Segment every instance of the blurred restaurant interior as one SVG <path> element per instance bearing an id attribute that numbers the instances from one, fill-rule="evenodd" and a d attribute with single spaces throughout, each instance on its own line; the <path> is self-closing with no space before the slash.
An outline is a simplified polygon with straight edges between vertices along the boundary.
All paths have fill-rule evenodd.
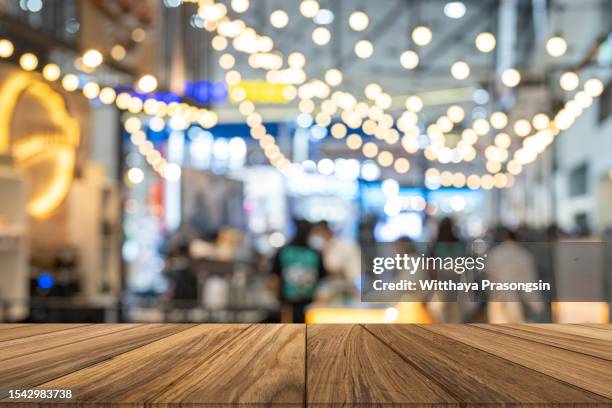
<path id="1" fill-rule="evenodd" d="M 520 242 L 612 241 L 612 0 L 0 0 L 0 322 L 308 322 L 453 323 L 499 321 L 486 302 L 465 305 L 418 302 L 362 302 L 360 289 L 361 259 L 393 247 L 410 247 L 422 254 L 434 251 L 436 242 L 515 242 L 516 259 L 523 257 L 536 277 L 556 275 L 556 253 L 532 254 Z M 610 302 L 558 303 L 522 309 L 506 322 L 609 322 Z M 605 268 L 595 285 L 610 293 L 612 284 Z"/>

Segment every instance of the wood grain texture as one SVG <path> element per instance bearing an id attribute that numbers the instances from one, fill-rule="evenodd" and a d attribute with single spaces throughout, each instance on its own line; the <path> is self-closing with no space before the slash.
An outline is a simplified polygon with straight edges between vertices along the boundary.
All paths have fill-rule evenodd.
<path id="1" fill-rule="evenodd" d="M 612 361 L 612 342 L 596 338 L 573 335 L 559 331 L 549 330 L 545 328 L 535 328 L 528 325 L 477 325 L 477 326 L 488 330 L 521 338 L 527 340 L 560 348 Z"/>
<path id="2" fill-rule="evenodd" d="M 429 331 L 443 335 L 514 363 L 532 370 L 603 396 L 612 399 L 612 362 L 578 353 L 518 338 L 495 333 L 473 325 L 432 325 L 424 327 Z"/>
<path id="3" fill-rule="evenodd" d="M 454 403 L 458 401 L 434 381 L 397 355 L 385 344 L 366 331 L 363 327 L 356 325 L 309 325 L 307 333 L 307 379 L 308 403 L 326 405 L 335 404 L 381 404 L 386 402 L 403 403 Z"/>
<path id="4" fill-rule="evenodd" d="M 612 326 L 559 325 L 346 325 L 119 324 L 115 325 L 0 325 L 0 335 L 12 333 L 0 341 L 0 388 L 72 388 L 77 396 L 72 403 L 7 403 L 6 395 L 0 393 L 0 407 L 68 407 L 203 407 L 241 404 L 271 406 L 340 406 L 422 405 L 480 406 L 484 404 L 546 405 L 557 404 L 612 406 L 612 337 Z"/>
<path id="5" fill-rule="evenodd" d="M 25 324 L 23 325 L 10 327 L 0 331 L 0 342 L 16 339 L 22 340 L 31 337 L 64 330 L 72 330 L 79 327 L 84 327 L 88 325 L 84 324 Z M 0 325 L 3 329 L 5 325 Z"/>
<path id="6" fill-rule="evenodd" d="M 56 347 L 4 360 L 1 364 L 0 375 L 0 388 L 5 389 L 10 387 L 31 388 L 58 377 L 102 361 L 143 345 L 191 327 L 190 325 L 152 324 L 153 325 L 99 325 L 114 328 L 120 326 L 121 330 L 91 338 L 74 344 L 70 343 Z M 5 352 L 19 354 L 18 348 L 3 351 L 3 356 Z M 0 393 L 0 398 L 6 398 L 6 392 Z"/>
<path id="7" fill-rule="evenodd" d="M 113 358 L 42 384 L 43 388 L 72 388 L 77 396 L 76 401 L 104 403 L 135 403 L 148 401 L 186 376 L 193 370 L 202 365 L 228 341 L 246 330 L 250 325 L 205 325 L 196 326 L 132 350 Z"/>
<path id="8" fill-rule="evenodd" d="M 479 349 L 465 343 L 446 336 L 446 332 L 454 333 L 464 325 L 430 325 L 421 327 L 416 325 L 366 325 L 367 330 L 380 338 L 406 360 L 411 362 L 445 388 L 449 390 L 462 402 L 475 403 L 586 403 L 609 402 L 606 398 L 577 388 L 551 377 L 488 353 L 484 353 Z"/>
<path id="9" fill-rule="evenodd" d="M 303 404 L 305 392 L 305 325 L 255 325 L 250 327 L 201 364 L 195 367 L 178 381 L 151 400 L 152 403 L 167 404 L 179 401 L 186 404 L 192 404 L 206 402 L 210 404 L 255 404 L 260 403 L 290 405 Z"/>

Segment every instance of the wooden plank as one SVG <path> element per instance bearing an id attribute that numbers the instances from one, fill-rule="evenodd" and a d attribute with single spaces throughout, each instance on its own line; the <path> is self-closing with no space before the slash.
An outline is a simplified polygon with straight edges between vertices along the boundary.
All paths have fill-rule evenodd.
<path id="1" fill-rule="evenodd" d="M 76 371 L 178 332 L 188 329 L 191 325 L 165 324 L 151 324 L 147 325 L 115 325 L 125 329 L 85 340 L 75 344 L 67 344 L 50 349 L 6 360 L 0 365 L 0 389 L 13 388 L 30 388 L 67 374 Z M 1 398 L 6 397 L 6 393 L 0 393 Z"/>
<path id="2" fill-rule="evenodd" d="M 515 325 L 503 325 L 477 324 L 478 327 L 488 330 L 522 338 L 527 340 L 552 346 L 612 361 L 612 342 L 595 338 L 573 335 L 558 331 L 548 330 L 544 328 L 535 328 L 525 324 Z"/>
<path id="3" fill-rule="evenodd" d="M 0 330 L 3 330 L 17 328 L 27 326 L 32 324 L 29 323 L 0 323 Z"/>
<path id="4" fill-rule="evenodd" d="M 571 335 L 599 339 L 608 341 L 612 341 L 612 334 L 604 330 L 599 330 L 589 327 L 581 325 L 573 324 L 529 324 L 530 327 L 535 328 L 554 331 L 564 333 Z"/>
<path id="5" fill-rule="evenodd" d="M 9 330 L 4 330 L 0 331 L 0 342 L 16 339 L 23 339 L 28 337 L 37 336 L 45 334 L 74 328 L 88 326 L 85 324 L 33 324 L 29 325 L 25 325 L 20 327 L 15 327 Z"/>
<path id="6" fill-rule="evenodd" d="M 121 404 L 144 403 L 169 387 L 174 383 L 182 381 L 182 377 L 203 364 L 227 342 L 247 329 L 249 325 L 206 324 L 196 326 L 120 355 L 112 359 L 85 368 L 41 385 L 44 388 L 72 388 L 76 397 L 76 401 L 91 403 L 106 403 L 111 402 Z"/>
<path id="7" fill-rule="evenodd" d="M 304 401 L 305 389 L 305 325 L 252 325 L 240 335 L 229 342 L 220 350 L 203 363 L 193 369 L 149 402 L 159 404 L 181 403 L 186 405 L 205 402 L 209 404 L 263 404 L 302 405 Z"/>
<path id="8" fill-rule="evenodd" d="M 611 402 L 605 398 L 565 383 L 502 358 L 484 352 L 480 349 L 446 336 L 446 332 L 455 333 L 465 325 L 429 325 L 425 326 L 407 325 L 367 325 L 366 329 L 384 341 L 400 355 L 448 389 L 464 403 L 581 403 Z M 514 351 L 518 354 L 524 353 L 524 349 Z M 483 331 L 473 327 L 473 331 Z"/>
<path id="9" fill-rule="evenodd" d="M 455 398 L 441 387 L 431 378 L 427 376 L 405 361 L 388 347 L 369 333 L 363 327 L 356 325 L 309 325 L 307 332 L 307 399 L 309 404 L 336 405 L 399 403 L 436 403 L 440 404 L 455 403 Z"/>
<path id="10" fill-rule="evenodd" d="M 469 325 L 433 325 L 429 326 L 423 326 L 426 330 L 443 335 L 517 364 L 575 386 L 606 397 L 612 399 L 612 383 L 610 375 L 612 371 L 612 362 L 578 353 L 514 337 L 506 336 Z M 521 380 L 522 384 L 528 386 L 534 382 L 528 380 Z M 541 390 L 542 395 L 554 388 L 548 387 Z M 557 395 L 566 396 L 561 393 Z"/>

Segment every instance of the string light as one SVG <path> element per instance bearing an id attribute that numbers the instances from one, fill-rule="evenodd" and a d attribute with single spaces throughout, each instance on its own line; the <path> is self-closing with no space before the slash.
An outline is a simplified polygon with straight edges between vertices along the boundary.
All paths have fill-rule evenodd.
<path id="1" fill-rule="evenodd" d="M 14 47 L 13 43 L 9 40 L 5 39 L 0 39 L 0 57 L 5 58 L 9 58 L 14 52 Z"/>
<path id="2" fill-rule="evenodd" d="M 566 53 L 568 47 L 565 39 L 559 36 L 554 36 L 549 38 L 546 44 L 546 50 L 549 55 L 553 57 L 558 58 L 562 56 Z"/>
<path id="3" fill-rule="evenodd" d="M 98 50 L 94 49 L 90 49 L 85 52 L 82 57 L 82 61 L 85 66 L 92 69 L 96 68 L 102 64 L 103 60 L 103 56 Z"/>
<path id="4" fill-rule="evenodd" d="M 249 0 L 232 0 L 231 2 L 231 6 L 234 11 L 238 13 L 243 13 L 249 9 L 250 4 Z"/>
<path id="5" fill-rule="evenodd" d="M 51 63 L 44 66 L 42 72 L 43 77 L 48 81 L 52 82 L 58 80 L 61 75 L 61 71 L 58 65 Z"/>
<path id="6" fill-rule="evenodd" d="M 35 70 L 38 65 L 38 59 L 34 54 L 30 53 L 23 53 L 19 59 L 19 63 L 22 68 L 26 71 L 31 71 Z"/>
<path id="7" fill-rule="evenodd" d="M 354 49 L 355 53 L 358 57 L 362 59 L 366 59 L 370 57 L 373 53 L 373 46 L 371 42 L 367 40 L 359 40 L 355 45 Z"/>
<path id="8" fill-rule="evenodd" d="M 276 10 L 271 13 L 270 18 L 270 22 L 272 26 L 278 29 L 282 29 L 288 25 L 289 19 L 288 14 L 283 10 Z"/>
<path id="9" fill-rule="evenodd" d="M 318 12 L 320 8 L 319 3 L 315 0 L 303 0 L 300 5 L 300 11 L 303 16 L 307 18 L 311 18 L 315 17 Z"/>
<path id="10" fill-rule="evenodd" d="M 337 69 L 333 68 L 326 71 L 325 76 L 325 80 L 329 85 L 333 87 L 337 86 L 341 84 L 343 80 L 343 76 L 341 71 Z"/>
<path id="11" fill-rule="evenodd" d="M 508 123 L 508 118 L 506 114 L 502 112 L 493 112 L 495 113 L 491 114 L 490 120 L 491 126 L 498 130 L 506 127 Z"/>
<path id="12" fill-rule="evenodd" d="M 518 86 L 521 80 L 521 76 L 518 70 L 517 70 L 513 68 L 510 68 L 503 71 L 501 77 L 502 83 L 506 86 L 511 88 L 514 87 Z"/>
<path id="13" fill-rule="evenodd" d="M 411 70 L 417 67 L 419 63 L 419 57 L 417 53 L 411 50 L 407 50 L 402 53 L 400 57 L 400 64 L 405 68 Z"/>
<path id="14" fill-rule="evenodd" d="M 420 46 L 426 46 L 431 42 L 432 38 L 432 32 L 428 27 L 424 26 L 418 26 L 413 29 L 412 34 L 412 39 L 414 43 Z"/>
<path id="15" fill-rule="evenodd" d="M 361 11 L 354 11 L 349 17 L 349 27 L 355 31 L 364 31 L 368 27 L 369 21 L 369 17 L 365 12 Z"/>
<path id="16" fill-rule="evenodd" d="M 312 31 L 312 39 L 315 44 L 322 46 L 328 44 L 331 38 L 331 34 L 329 30 L 327 28 L 323 27 L 319 27 Z"/>
<path id="17" fill-rule="evenodd" d="M 138 80 L 137 85 L 137 87 L 141 92 L 146 93 L 150 93 L 157 89 L 158 84 L 157 80 L 154 76 L 147 74 L 148 75 L 144 75 Z"/>
<path id="18" fill-rule="evenodd" d="M 578 86 L 580 81 L 578 76 L 575 72 L 569 71 L 564 73 L 563 73 L 560 78 L 560 85 L 563 90 L 567 91 L 571 91 L 575 90 Z"/>
<path id="19" fill-rule="evenodd" d="M 483 32 L 478 34 L 475 40 L 475 44 L 478 50 L 484 53 L 489 53 L 495 49 L 496 45 L 496 39 L 494 35 L 489 32 Z"/>
<path id="20" fill-rule="evenodd" d="M 470 68 L 469 66 L 466 62 L 462 61 L 456 61 L 451 67 L 451 74 L 455 79 L 459 80 L 463 80 L 467 78 L 469 76 L 470 72 Z"/>

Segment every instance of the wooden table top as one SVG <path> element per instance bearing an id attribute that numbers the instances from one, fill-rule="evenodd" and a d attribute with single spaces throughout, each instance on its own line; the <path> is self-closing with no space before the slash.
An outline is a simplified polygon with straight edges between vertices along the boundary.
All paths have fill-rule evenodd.
<path id="1" fill-rule="evenodd" d="M 49 388 L 54 389 L 71 388 L 75 396 L 74 402 L 89 402 L 81 406 L 195 406 L 226 403 L 275 404 L 282 406 L 401 403 L 453 404 L 504 403 L 589 403 L 595 405 L 612 405 L 612 325 L 324 325 L 146 324 L 0 324 L 0 406 L 11 406 L 7 389 Z"/>

